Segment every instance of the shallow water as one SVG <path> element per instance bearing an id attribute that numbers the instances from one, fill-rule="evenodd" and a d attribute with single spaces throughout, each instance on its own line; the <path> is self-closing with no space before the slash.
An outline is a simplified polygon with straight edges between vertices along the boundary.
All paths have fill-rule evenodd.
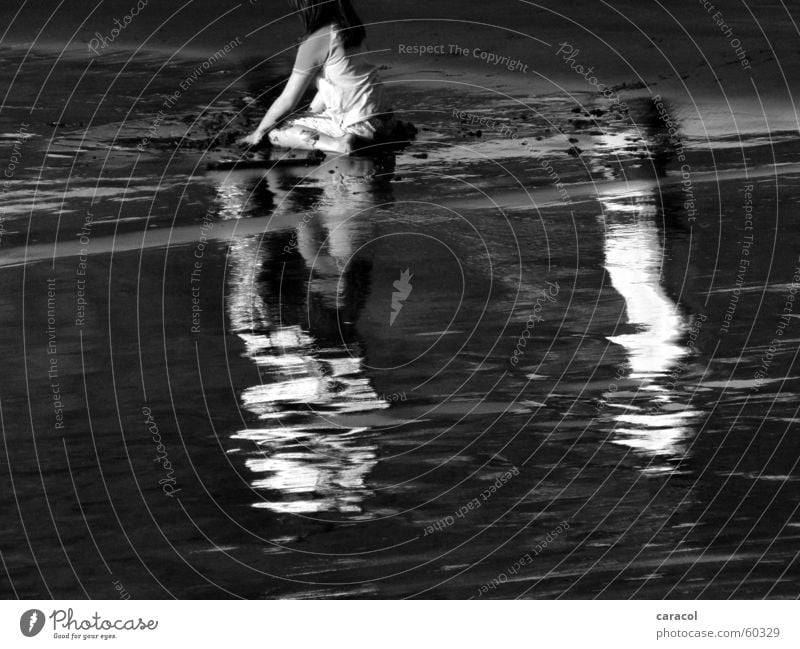
<path id="1" fill-rule="evenodd" d="M 116 597 L 115 579 L 134 597 L 709 597 L 797 597 L 798 479 L 797 308 L 784 309 L 796 289 L 800 232 L 795 226 L 800 176 L 793 166 L 799 140 L 687 143 L 693 214 L 678 164 L 652 153 L 661 136 L 647 111 L 604 123 L 602 136 L 576 132 L 583 155 L 571 157 L 548 129 L 568 122 L 569 103 L 549 96 L 531 100 L 524 120 L 516 102 L 468 95 L 453 99 L 513 122 L 520 137 L 466 134 L 424 90 L 404 96 L 409 116 L 429 128 L 397 159 L 328 161 L 323 165 L 226 172 L 205 170 L 210 153 L 160 144 L 139 157 L 134 134 L 109 149 L 110 121 L 94 132 L 76 125 L 51 140 L 31 139 L 5 201 L 2 263 L 0 411 L 6 461 L 0 471 L 5 525 L 0 532 L 5 596 Z M 10 143 L 20 123 L 4 114 L 3 131 Z M 565 186 L 561 193 L 541 160 L 547 160 Z M 232 108 L 202 96 L 211 113 Z M 144 125 L 153 106 L 135 112 Z"/>

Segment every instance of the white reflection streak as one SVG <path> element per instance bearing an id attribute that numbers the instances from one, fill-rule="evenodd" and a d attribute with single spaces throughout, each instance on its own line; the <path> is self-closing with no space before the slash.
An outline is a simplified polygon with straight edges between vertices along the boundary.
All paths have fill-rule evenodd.
<path id="1" fill-rule="evenodd" d="M 677 306 L 667 295 L 660 282 L 663 251 L 655 218 L 657 212 L 653 200 L 639 193 L 632 193 L 621 197 L 601 198 L 606 226 L 605 249 L 605 266 L 612 286 L 625 300 L 627 320 L 637 331 L 608 338 L 626 349 L 631 378 L 639 380 L 638 392 L 631 403 L 613 405 L 622 406 L 622 413 L 615 415 L 615 442 L 638 450 L 652 456 L 653 460 L 647 468 L 649 472 L 670 470 L 670 465 L 656 463 L 655 458 L 682 456 L 682 443 L 690 433 L 688 422 L 698 414 L 673 400 L 674 394 L 664 386 L 668 373 L 689 350 L 679 342 L 687 325 Z M 621 397 L 608 392 L 605 398 L 617 400 Z M 637 396 L 645 398 L 639 405 L 634 404 Z"/>
<path id="2" fill-rule="evenodd" d="M 645 378 L 666 374 L 672 365 L 687 353 L 686 348 L 678 343 L 685 326 L 677 306 L 666 294 L 660 284 L 660 269 L 663 254 L 658 231 L 654 222 L 655 206 L 651 204 L 635 204 L 639 196 L 633 195 L 623 202 L 603 201 L 606 218 L 605 263 L 612 285 L 625 299 L 628 323 L 637 326 L 638 332 L 611 337 L 611 341 L 621 345 L 628 350 L 632 378 Z"/>

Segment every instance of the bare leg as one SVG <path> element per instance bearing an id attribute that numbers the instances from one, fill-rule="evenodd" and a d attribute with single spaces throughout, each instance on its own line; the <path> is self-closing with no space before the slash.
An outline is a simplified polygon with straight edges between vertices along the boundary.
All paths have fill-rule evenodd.
<path id="1" fill-rule="evenodd" d="M 356 136 L 349 134 L 337 138 L 322 134 L 308 128 L 297 126 L 290 126 L 285 128 L 277 129 L 270 132 L 268 137 L 273 146 L 292 149 L 317 150 L 349 155 L 354 148 Z"/>

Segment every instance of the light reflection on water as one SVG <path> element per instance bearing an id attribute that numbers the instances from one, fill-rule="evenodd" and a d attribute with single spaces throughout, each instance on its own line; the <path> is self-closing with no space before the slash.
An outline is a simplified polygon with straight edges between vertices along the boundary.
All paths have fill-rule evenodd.
<path id="1" fill-rule="evenodd" d="M 265 517 L 264 523 L 301 530 L 303 525 L 334 521 L 363 523 L 334 550 L 349 555 L 354 547 L 370 555 L 384 538 L 396 543 L 417 538 L 417 558 L 428 558 L 434 539 L 420 540 L 420 529 L 455 512 L 475 494 L 455 483 L 452 471 L 479 468 L 484 456 L 520 467 L 521 483 L 508 486 L 491 506 L 512 509 L 506 520 L 479 516 L 447 529 L 448 534 L 504 535 L 504 529 L 525 530 L 539 511 L 567 518 L 578 508 L 596 542 L 586 544 L 576 531 L 565 543 L 565 559 L 554 550 L 555 574 L 571 580 L 569 596 L 595 588 L 570 567 L 572 561 L 612 561 L 613 583 L 596 587 L 622 593 L 631 588 L 671 588 L 658 583 L 725 556 L 740 560 L 747 555 L 733 551 L 710 559 L 703 555 L 717 512 L 707 521 L 702 492 L 685 486 L 700 475 L 714 488 L 715 473 L 706 469 L 713 454 L 728 471 L 706 429 L 711 403 L 695 385 L 732 390 L 738 383 L 706 381 L 703 353 L 690 340 L 702 310 L 683 296 L 692 234 L 673 226 L 683 215 L 682 204 L 660 194 L 652 179 L 634 183 L 638 191 L 620 192 L 619 173 L 608 172 L 615 188 L 582 213 L 589 233 L 581 240 L 580 261 L 592 296 L 606 283 L 611 286 L 590 314 L 587 300 L 568 308 L 565 297 L 535 330 L 538 342 L 525 350 L 531 368 L 542 362 L 537 381 L 516 392 L 513 376 L 500 379 L 508 361 L 504 333 L 517 339 L 520 330 L 502 328 L 509 309 L 526 315 L 527 297 L 544 275 L 545 261 L 530 251 L 520 304 L 501 290 L 493 293 L 482 339 L 499 345 L 488 363 L 481 354 L 462 355 L 460 340 L 483 304 L 470 295 L 464 305 L 465 319 L 450 330 L 447 320 L 457 293 L 438 269 L 435 283 L 445 289 L 437 293 L 409 330 L 388 329 L 380 303 L 398 265 L 403 270 L 411 258 L 415 275 L 430 256 L 417 249 L 380 255 L 362 254 L 369 242 L 383 235 L 387 222 L 401 220 L 390 185 L 359 170 L 352 174 L 321 168 L 306 176 L 284 172 L 232 174 L 219 184 L 220 212 L 233 218 L 270 214 L 283 224 L 294 214 L 295 224 L 231 242 L 227 260 L 226 310 L 229 328 L 244 345 L 244 355 L 261 379 L 240 385 L 239 403 L 251 417 L 248 427 L 229 432 L 247 474 L 252 508 L 291 518 Z M 587 315 L 616 365 L 617 377 L 578 385 L 602 405 L 602 413 L 587 424 L 587 399 L 566 387 L 557 394 L 543 386 L 558 376 L 575 349 L 566 331 L 576 330 Z M 411 403 L 390 404 L 380 394 L 419 381 L 444 360 L 453 362 L 472 382 L 462 401 L 451 398 L 458 371 L 414 392 Z M 442 337 L 422 365 L 387 378 L 375 368 L 396 367 L 421 334 Z M 511 277 L 512 257 L 499 234 L 489 244 L 498 276 Z M 481 452 L 470 448 L 472 432 L 496 423 L 481 414 L 502 414 Z M 563 219 L 549 230 L 555 249 L 568 250 L 573 236 Z M 587 362 L 607 373 L 611 364 L 597 353 L 602 345 L 585 336 Z M 532 222 L 514 222 L 515 233 L 533 249 L 538 235 Z M 574 271 L 568 253 L 546 270 L 562 279 Z M 504 432 L 518 430 L 517 449 L 498 459 Z M 452 224 L 423 220 L 427 232 L 455 238 Z M 573 401 L 578 404 L 576 422 L 552 423 Z M 456 259 L 465 260 L 475 241 L 458 239 Z M 587 426 L 597 447 L 574 444 Z M 463 285 L 474 290 L 477 264 L 464 266 L 473 275 Z M 379 572 L 366 557 L 359 565 L 368 574 Z M 559 429 L 543 441 L 538 436 L 552 425 Z M 552 340 L 556 353 L 540 358 Z M 569 370 L 581 382 L 579 362 Z M 402 318 L 413 321 L 410 302 Z M 315 548 L 331 551 L 325 538 Z M 577 493 L 563 496 L 567 482 Z M 386 433 L 399 422 L 412 424 Z M 379 208 L 389 205 L 385 221 Z"/>
<path id="2" fill-rule="evenodd" d="M 376 218 L 369 212 L 394 200 L 386 169 L 362 158 L 335 162 L 305 171 L 232 172 L 217 179 L 220 214 L 232 217 L 270 211 L 276 220 L 287 214 L 300 214 L 296 228 L 233 241 L 228 258 L 229 287 L 226 302 L 230 327 L 244 342 L 247 356 L 259 369 L 261 383 L 241 390 L 241 405 L 265 424 L 237 432 L 233 438 L 251 441 L 255 447 L 244 464 L 258 476 L 251 485 L 262 497 L 253 506 L 281 513 L 362 513 L 361 504 L 372 493 L 367 486 L 368 475 L 377 462 L 378 448 L 369 436 L 376 434 L 369 415 L 390 407 L 374 390 L 364 361 L 365 351 L 354 324 L 370 292 L 370 267 L 359 262 L 358 249 L 368 241 Z M 665 220 L 656 190 L 608 194 L 599 196 L 604 231 L 603 262 L 611 285 L 625 302 L 627 332 L 606 337 L 625 350 L 626 358 L 619 373 L 628 389 L 604 391 L 604 420 L 611 420 L 613 442 L 632 449 L 646 461 L 640 470 L 649 474 L 674 472 L 677 463 L 684 458 L 701 411 L 690 404 L 690 395 L 675 389 L 676 367 L 692 353 L 685 340 L 692 320 L 663 287 Z M 645 127 L 656 146 L 662 139 L 646 114 Z M 663 173 L 661 154 L 653 156 L 656 174 Z M 623 143 L 638 133 L 619 134 Z M 351 413 L 365 415 L 355 419 L 342 416 Z"/>
<path id="3" fill-rule="evenodd" d="M 368 291 L 368 268 L 351 260 L 368 218 L 359 218 L 362 212 L 391 198 L 374 175 L 381 171 L 365 160 L 337 162 L 334 174 L 328 165 L 312 170 L 302 182 L 321 189 L 310 212 L 306 212 L 295 231 L 252 237 L 232 244 L 229 255 L 229 290 L 226 301 L 230 327 L 243 339 L 247 355 L 258 367 L 262 383 L 245 388 L 240 395 L 243 407 L 265 423 L 238 432 L 232 437 L 253 443 L 244 465 L 258 476 L 252 482 L 253 489 L 264 497 L 253 505 L 279 513 L 310 514 L 337 512 L 358 518 L 361 503 L 371 492 L 365 480 L 377 461 L 376 446 L 368 440 L 368 426 L 354 425 L 342 416 L 386 410 L 389 404 L 378 396 L 367 377 L 354 323 Z M 297 210 L 291 186 L 298 178 L 272 171 L 264 175 L 245 174 L 234 183 L 229 176 L 218 187 L 224 215 L 241 213 L 256 187 L 264 197 L 266 181 L 278 210 Z"/>
<path id="4" fill-rule="evenodd" d="M 636 331 L 608 337 L 610 341 L 623 347 L 626 352 L 627 378 L 636 380 L 635 392 L 622 395 L 608 390 L 604 396 L 615 407 L 615 442 L 632 448 L 652 457 L 645 470 L 649 472 L 672 471 L 672 466 L 664 459 L 682 457 L 686 452 L 687 441 L 693 433 L 692 424 L 702 413 L 692 407 L 673 389 L 667 387 L 669 377 L 678 363 L 691 352 L 683 342 L 690 323 L 679 307 L 667 294 L 661 283 L 662 271 L 665 256 L 656 219 L 659 215 L 655 196 L 638 193 L 601 199 L 606 233 L 604 243 L 605 265 L 612 286 L 624 299 L 628 326 L 634 327 Z"/>
<path id="5" fill-rule="evenodd" d="M 454 159 L 464 142 L 445 135 L 437 144 L 415 143 L 414 153 L 439 145 L 437 156 L 410 158 L 394 186 L 330 169 L 195 175 L 195 158 L 186 159 L 155 188 L 149 180 L 164 173 L 162 149 L 129 178 L 136 147 L 96 156 L 50 158 L 43 181 L 36 170 L 37 139 L 26 144 L 26 169 L 16 169 L 3 250 L 31 252 L 25 241 L 60 241 L 21 267 L 3 264 L 4 372 L 0 378 L 9 493 L 17 496 L 0 539 L 10 578 L 3 587 L 7 596 L 108 596 L 110 582 L 98 550 L 135 596 L 472 596 L 566 519 L 574 525 L 493 596 L 502 597 L 796 597 L 798 514 L 797 309 L 763 380 L 754 376 L 770 349 L 797 263 L 798 235 L 786 222 L 800 192 L 796 169 L 745 181 L 741 155 L 713 153 L 714 171 L 697 185 L 697 221 L 690 234 L 667 223 L 685 217 L 680 186 L 635 195 L 620 192 L 575 204 L 575 214 L 551 201 L 538 217 L 521 211 L 504 217 L 465 207 L 465 226 L 429 207 L 463 192 L 462 178 L 477 179 L 489 193 L 507 184 L 492 162 Z M 59 379 L 70 408 L 66 434 L 53 434 L 52 394 L 42 329 L 50 277 L 59 280 Z M 614 160 L 638 134 L 601 141 L 608 150 L 552 158 L 564 178 L 584 180 L 587 159 L 600 188 L 624 185 Z M 91 317 L 83 328 L 74 327 L 76 260 L 67 254 L 88 210 L 95 213 L 87 297 Z M 189 335 L 189 278 L 202 213 L 217 219 L 204 259 L 201 335 Z M 156 418 L 182 491 L 174 501 L 162 493 L 149 432 L 141 426 L 143 398 Z M 562 292 L 537 324 L 516 375 L 507 362 L 544 280 L 558 280 Z M 742 184 L 754 182 L 759 225 L 750 268 L 740 289 Z M 392 283 L 410 264 L 416 288 L 393 327 L 388 327 Z M 798 144 L 773 140 L 747 153 L 754 163 L 795 160 Z M 513 465 L 520 473 L 465 519 L 456 514 Z M 509 168 L 522 178 L 542 165 L 520 146 Z M 364 244 L 393 229 L 411 231 L 415 237 L 386 237 L 364 255 Z M 734 292 L 741 293 L 727 334 L 718 331 Z M 441 96 L 426 98 L 426 122 L 441 112 Z M 425 528 L 451 516 L 455 523 L 431 535 Z M 708 152 L 693 152 L 693 169 L 710 164 Z M 155 246 L 153 227 L 178 238 Z M 708 317 L 696 346 L 691 341 L 701 314 Z M 136 245 L 122 250 L 116 232 L 134 237 Z M 398 403 L 381 396 L 400 392 L 410 399 Z M 451 133 L 450 115 L 433 127 Z M 208 182 L 218 192 L 209 205 Z M 492 150 L 509 150 L 504 138 Z"/>

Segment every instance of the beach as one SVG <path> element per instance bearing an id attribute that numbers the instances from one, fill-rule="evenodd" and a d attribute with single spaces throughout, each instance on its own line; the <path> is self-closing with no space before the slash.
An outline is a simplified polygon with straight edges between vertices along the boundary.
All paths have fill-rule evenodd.
<path id="1" fill-rule="evenodd" d="M 2 57 L 0 291 L 0 426 L 3 436 L 0 594 L 5 598 L 132 599 L 288 598 L 473 599 L 798 598 L 799 452 L 797 433 L 800 249 L 797 213 L 800 190 L 796 12 L 782 3 L 686 2 L 511 2 L 356 3 L 397 118 L 417 126 L 416 138 L 392 154 L 300 160 L 233 169 L 215 164 L 239 155 L 234 140 L 254 127 L 290 70 L 301 28 L 280 2 L 161 2 L 99 4 L 26 2 L 3 8 Z"/>

